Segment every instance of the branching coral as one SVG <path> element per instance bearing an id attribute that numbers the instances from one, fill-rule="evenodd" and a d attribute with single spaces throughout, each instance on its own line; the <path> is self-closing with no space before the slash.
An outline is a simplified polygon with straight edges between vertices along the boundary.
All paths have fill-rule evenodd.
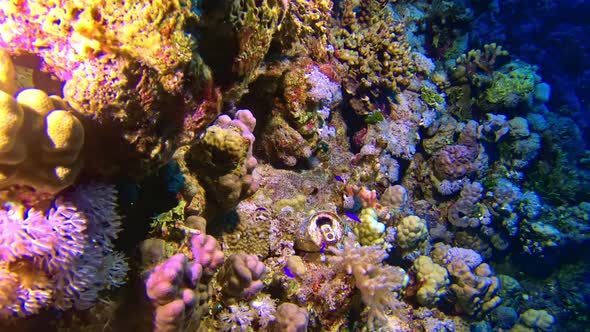
<path id="1" fill-rule="evenodd" d="M 202 292 L 201 285 L 206 286 L 213 274 L 223 262 L 224 258 L 218 243 L 213 237 L 202 234 L 198 234 L 191 237 L 191 248 L 194 260 L 190 262 L 184 254 L 176 254 L 154 268 L 146 282 L 146 294 L 155 306 L 154 330 L 158 332 L 179 331 L 187 324 L 190 318 L 194 318 L 198 323 L 199 317 L 192 317 L 194 315 L 199 316 L 199 311 L 194 309 L 198 306 L 203 306 L 206 301 L 207 291 Z"/>
<path id="2" fill-rule="evenodd" d="M 346 272 L 354 277 L 356 287 L 360 290 L 363 302 L 368 308 L 368 319 L 367 323 L 371 326 L 377 321 L 386 322 L 388 314 L 404 305 L 398 299 L 399 292 L 405 288 L 409 280 L 408 276 L 403 269 L 394 266 L 384 265 L 381 262 L 387 257 L 387 253 L 378 246 L 361 246 L 357 244 L 353 234 L 349 234 L 349 236 L 345 239 L 341 248 L 329 248 L 334 256 L 327 259 L 334 264 L 333 269 L 339 271 Z"/>
<path id="3" fill-rule="evenodd" d="M 366 115 L 371 111 L 379 109 L 379 98 L 385 96 L 391 91 L 398 91 L 409 84 L 409 78 L 414 67 L 409 45 L 405 40 L 402 23 L 395 22 L 389 9 L 384 2 L 375 0 L 358 2 L 349 0 L 341 2 L 342 20 L 333 30 L 331 41 L 335 48 L 334 54 L 342 64 L 342 72 L 347 73 L 343 80 L 344 91 L 351 97 L 350 104 L 357 114 Z"/>
<path id="4" fill-rule="evenodd" d="M 501 57 L 508 57 L 509 53 L 501 48 L 503 46 L 493 43 L 491 44 L 484 44 L 483 51 L 479 49 L 475 49 L 471 50 L 457 58 L 456 61 L 457 66 L 454 73 L 454 77 L 464 77 L 471 80 L 478 72 L 483 72 L 491 75 L 496 68 L 496 60 Z"/>

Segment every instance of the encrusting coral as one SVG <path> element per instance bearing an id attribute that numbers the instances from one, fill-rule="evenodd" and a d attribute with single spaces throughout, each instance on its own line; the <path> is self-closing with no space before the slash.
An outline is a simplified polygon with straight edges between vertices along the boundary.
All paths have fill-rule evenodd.
<path id="1" fill-rule="evenodd" d="M 585 150 L 584 100 L 575 95 L 585 84 L 568 91 L 552 76 L 553 88 L 542 80 L 535 67 L 519 59 L 518 49 L 511 55 L 499 44 L 487 44 L 482 30 L 499 31 L 504 9 L 481 2 L 353 0 L 224 0 L 218 1 L 6 0 L 0 8 L 0 328 L 51 326 L 59 330 L 131 330 L 182 331 L 355 331 L 580 330 L 588 319 L 583 283 L 588 264 L 567 255 L 590 240 L 588 192 L 590 152 Z M 142 258 L 128 265 L 119 248 L 134 257 L 138 248 Z M 116 291 L 131 267 L 129 286 Z M 499 34 L 490 39 L 507 41 L 512 33 Z"/>

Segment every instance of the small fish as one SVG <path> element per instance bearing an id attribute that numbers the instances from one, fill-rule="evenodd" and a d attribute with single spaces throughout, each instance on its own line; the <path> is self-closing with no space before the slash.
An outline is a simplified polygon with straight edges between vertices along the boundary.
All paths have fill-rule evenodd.
<path id="1" fill-rule="evenodd" d="M 324 242 L 323 242 L 320 249 L 320 253 L 322 253 L 322 255 L 325 251 L 326 247 L 326 243 Z"/>
<path id="2" fill-rule="evenodd" d="M 343 178 L 341 176 L 337 175 L 335 177 L 336 180 L 343 183 L 345 182 Z"/>
<path id="3" fill-rule="evenodd" d="M 363 222 L 362 221 L 358 216 L 351 212 L 346 212 L 345 215 L 349 218 L 359 223 Z"/>
<path id="4" fill-rule="evenodd" d="M 286 265 L 283 270 L 284 270 L 285 276 L 286 274 L 289 278 L 293 278 L 295 277 L 288 267 Z"/>
<path id="5" fill-rule="evenodd" d="M 254 210 L 259 211 L 266 211 L 268 210 L 264 207 L 258 207 Z"/>

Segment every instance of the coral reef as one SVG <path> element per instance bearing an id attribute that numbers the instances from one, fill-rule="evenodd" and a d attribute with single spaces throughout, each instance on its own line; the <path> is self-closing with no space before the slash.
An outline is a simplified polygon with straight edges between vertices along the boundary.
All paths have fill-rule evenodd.
<path id="1" fill-rule="evenodd" d="M 233 120 L 227 115 L 220 116 L 213 126 L 209 126 L 201 138 L 187 150 L 181 162 L 186 165 L 188 173 L 187 177 L 197 178 L 203 184 L 219 207 L 223 209 L 228 209 L 236 205 L 240 200 L 253 194 L 258 189 L 258 183 L 252 174 L 257 164 L 257 160 L 252 154 L 252 148 L 255 139 L 253 133 L 257 121 L 249 110 L 238 110 Z"/>
<path id="2" fill-rule="evenodd" d="M 520 39 L 520 31 L 507 30 L 506 19 L 527 8 L 533 13 L 549 13 L 530 1 L 489 1 L 227 0 L 223 1 L 5 0 L 0 9 L 0 330 L 127 331 L 528 331 L 585 330 L 588 319 L 590 216 L 590 165 L 588 107 L 582 91 L 588 91 L 587 43 L 567 44 L 573 40 L 561 19 L 587 22 L 575 10 L 553 22 L 543 17 L 514 20 L 531 24 L 521 29 L 538 33 L 562 26 L 564 40 L 545 49 L 563 48 L 580 74 L 567 83 L 547 63 L 547 54 L 539 46 Z M 561 11 L 566 5 L 544 0 L 543 6 Z M 570 6 L 589 7 L 578 0 Z"/>

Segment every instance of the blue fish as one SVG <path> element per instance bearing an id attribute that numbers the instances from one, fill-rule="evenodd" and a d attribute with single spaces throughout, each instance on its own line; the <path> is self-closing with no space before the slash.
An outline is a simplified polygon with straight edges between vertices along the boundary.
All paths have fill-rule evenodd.
<path id="1" fill-rule="evenodd" d="M 289 278 L 293 278 L 295 277 L 288 267 L 286 265 L 283 270 L 284 270 L 285 276 L 286 274 Z"/>
<path id="2" fill-rule="evenodd" d="M 325 251 L 326 247 L 326 243 L 324 242 L 323 242 L 320 249 L 320 253 L 322 253 L 322 255 Z"/>
<path id="3" fill-rule="evenodd" d="M 258 207 L 254 210 L 259 211 L 267 211 L 267 209 L 263 207 Z"/>
<path id="4" fill-rule="evenodd" d="M 341 176 L 337 175 L 336 174 L 335 178 L 337 181 L 345 183 L 343 182 L 345 182 L 343 178 Z"/>
<path id="5" fill-rule="evenodd" d="M 362 221 L 358 216 L 351 212 L 346 212 L 345 215 L 349 218 L 359 223 L 363 222 Z"/>

